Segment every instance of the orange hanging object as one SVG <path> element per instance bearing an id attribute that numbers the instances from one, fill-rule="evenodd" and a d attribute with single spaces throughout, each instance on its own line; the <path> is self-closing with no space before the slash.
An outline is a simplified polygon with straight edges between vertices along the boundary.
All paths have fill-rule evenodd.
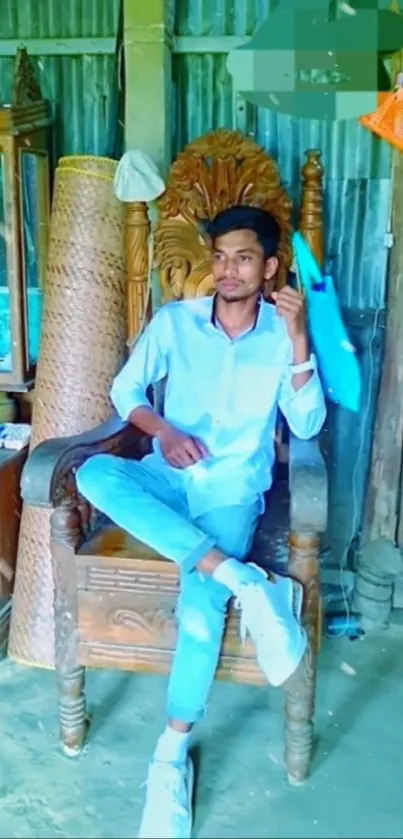
<path id="1" fill-rule="evenodd" d="M 360 117 L 359 122 L 378 136 L 403 152 L 403 73 L 399 73 L 395 91 L 390 93 L 380 95 L 380 104 L 375 112 Z"/>

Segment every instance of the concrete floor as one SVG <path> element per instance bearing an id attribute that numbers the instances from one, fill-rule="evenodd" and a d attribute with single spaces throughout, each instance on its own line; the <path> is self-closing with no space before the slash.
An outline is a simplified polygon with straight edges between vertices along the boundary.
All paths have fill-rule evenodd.
<path id="1" fill-rule="evenodd" d="M 215 683 L 208 715 L 195 734 L 198 758 L 198 774 L 194 837 L 270 837 L 274 839 L 342 837 L 403 837 L 403 637 L 390 632 L 375 639 L 325 641 L 321 660 L 317 716 L 318 744 L 311 778 L 303 788 L 290 787 L 284 777 L 282 761 L 282 690 L 269 690 Z M 119 839 L 137 836 L 148 759 L 162 727 L 166 680 L 159 677 L 98 672 L 89 674 L 89 697 L 94 717 L 91 737 L 82 758 L 70 760 L 58 748 L 53 672 L 27 670 L 7 660 L 0 663 L 0 837 L 45 838 L 51 837 Z"/>

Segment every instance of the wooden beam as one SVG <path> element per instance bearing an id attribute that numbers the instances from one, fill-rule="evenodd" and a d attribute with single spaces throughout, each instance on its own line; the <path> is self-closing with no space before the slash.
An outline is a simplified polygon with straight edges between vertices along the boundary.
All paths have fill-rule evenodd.
<path id="1" fill-rule="evenodd" d="M 29 55 L 42 56 L 55 56 L 100 55 L 114 54 L 116 46 L 116 37 L 100 37 L 98 38 L 61 38 L 25 39 L 21 40 L 11 39 L 0 40 L 0 57 L 15 56 L 19 48 L 26 47 Z"/>
<path id="2" fill-rule="evenodd" d="M 179 54 L 226 54 L 249 41 L 250 37 L 228 36 L 176 36 L 173 41 L 173 52 Z"/>
<path id="3" fill-rule="evenodd" d="M 143 150 L 152 158 L 165 177 L 171 162 L 171 119 L 172 67 L 171 63 L 172 47 L 173 17 L 171 3 L 164 0 L 124 0 L 124 38 L 126 89 L 125 112 L 125 143 L 126 149 L 134 148 Z"/>
<path id="4" fill-rule="evenodd" d="M 116 44 L 116 37 L 95 37 L 93 38 L 53 38 L 31 39 L 6 39 L 0 40 L 0 57 L 14 56 L 20 47 L 25 46 L 30 55 L 43 56 L 114 55 Z M 236 36 L 171 36 L 171 52 L 178 54 L 226 54 L 241 45 L 248 42 L 251 36 L 242 37 Z M 138 36 L 140 40 L 145 35 L 139 31 Z"/>
<path id="5" fill-rule="evenodd" d="M 389 282 L 385 349 L 372 452 L 372 462 L 367 495 L 363 533 L 363 542 L 371 541 L 383 537 L 395 544 L 398 538 L 399 518 L 399 508 L 401 501 L 402 461 L 403 453 L 403 156 L 399 151 L 394 151 L 392 211 L 392 229 L 394 240 L 390 256 Z"/>

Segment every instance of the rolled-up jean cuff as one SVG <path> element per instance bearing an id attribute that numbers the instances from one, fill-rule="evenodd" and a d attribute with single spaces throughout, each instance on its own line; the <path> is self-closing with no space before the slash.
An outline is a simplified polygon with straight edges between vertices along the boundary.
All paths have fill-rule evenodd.
<path id="1" fill-rule="evenodd" d="M 216 548 L 216 543 L 212 538 L 205 536 L 201 541 L 197 547 L 184 557 L 179 563 L 180 566 L 186 574 L 193 570 L 200 561 L 214 548 Z"/>
<path id="2" fill-rule="evenodd" d="M 192 724 L 200 722 L 205 716 L 205 708 L 196 711 L 186 708 L 182 705 L 173 701 L 168 697 L 167 705 L 166 709 L 167 717 L 183 724 Z"/>

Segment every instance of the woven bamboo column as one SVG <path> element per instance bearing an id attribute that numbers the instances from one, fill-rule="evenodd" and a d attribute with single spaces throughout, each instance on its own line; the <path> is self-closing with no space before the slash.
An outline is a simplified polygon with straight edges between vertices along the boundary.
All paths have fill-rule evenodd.
<path id="1" fill-rule="evenodd" d="M 127 323 L 126 308 L 126 275 L 124 255 L 124 207 L 115 197 L 112 187 L 117 161 L 94 157 L 71 157 L 60 160 L 56 174 L 50 232 L 47 279 L 40 354 L 37 372 L 32 427 L 31 449 L 45 439 L 76 434 L 88 430 L 108 418 L 112 410 L 109 394 L 113 378 L 124 360 Z M 49 541 L 50 511 L 25 505 L 22 516 L 8 655 L 24 663 L 52 667 L 54 662 L 53 587 Z"/>

